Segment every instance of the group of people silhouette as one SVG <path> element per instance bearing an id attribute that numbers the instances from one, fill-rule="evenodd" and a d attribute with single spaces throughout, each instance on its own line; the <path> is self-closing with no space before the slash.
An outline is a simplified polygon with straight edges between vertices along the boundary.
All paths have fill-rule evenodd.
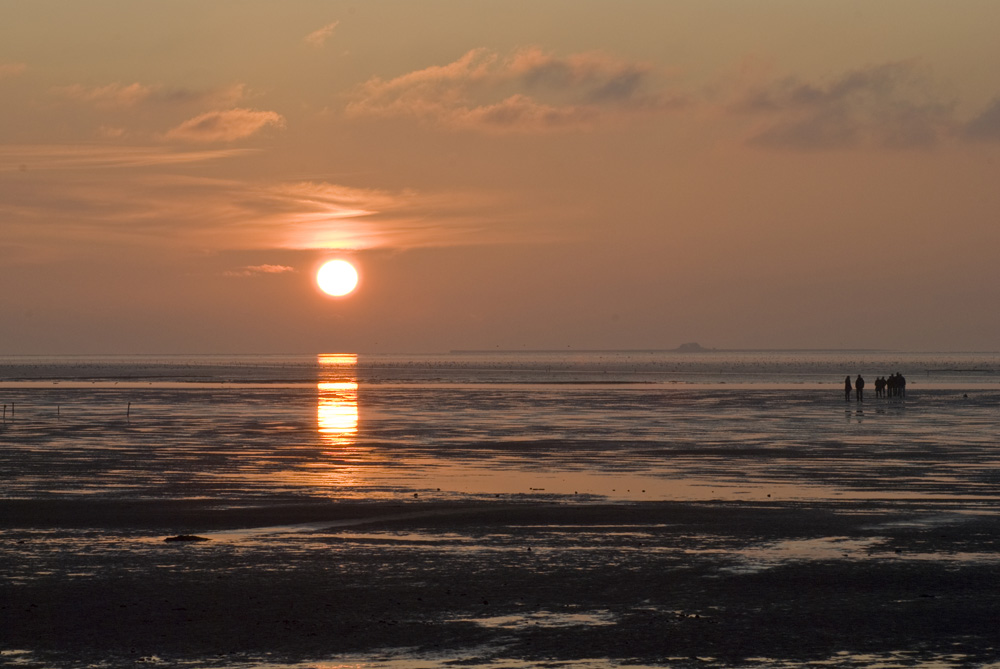
<path id="1" fill-rule="evenodd" d="M 887 378 L 883 377 L 878 377 L 874 382 L 876 397 L 905 397 L 906 379 L 900 372 L 891 375 Z M 849 400 L 853 389 L 857 401 L 863 401 L 863 394 L 865 382 L 861 375 L 859 374 L 853 384 L 849 375 L 845 379 L 845 400 Z"/>

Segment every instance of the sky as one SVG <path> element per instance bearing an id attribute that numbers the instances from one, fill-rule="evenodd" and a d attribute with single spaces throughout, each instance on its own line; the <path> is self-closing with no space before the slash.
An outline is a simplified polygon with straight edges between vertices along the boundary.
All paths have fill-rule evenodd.
<path id="1" fill-rule="evenodd" d="M 431 353 L 462 349 L 669 349 L 690 341 L 712 348 L 865 348 L 919 351 L 995 351 L 1000 349 L 1000 44 L 1000 3 L 990 0 L 838 0 L 394 1 L 232 0 L 172 2 L 0 0 L 0 354 Z M 353 262 L 361 276 L 358 288 L 346 297 L 328 297 L 315 286 L 318 266 L 335 257 Z"/>

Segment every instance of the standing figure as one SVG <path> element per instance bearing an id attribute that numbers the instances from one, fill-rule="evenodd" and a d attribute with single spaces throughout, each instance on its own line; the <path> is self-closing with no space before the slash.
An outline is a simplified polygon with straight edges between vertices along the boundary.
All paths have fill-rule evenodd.
<path id="1" fill-rule="evenodd" d="M 905 397 L 906 380 L 901 373 L 897 372 L 896 374 L 897 378 L 897 386 L 898 392 L 901 397 Z"/>
<path id="2" fill-rule="evenodd" d="M 850 375 L 845 378 L 845 401 L 850 399 L 853 386 Z"/>
<path id="3" fill-rule="evenodd" d="M 856 401 L 860 402 L 863 401 L 863 391 L 865 384 L 865 382 L 861 375 L 859 374 L 856 379 L 855 384 L 856 397 Z"/>

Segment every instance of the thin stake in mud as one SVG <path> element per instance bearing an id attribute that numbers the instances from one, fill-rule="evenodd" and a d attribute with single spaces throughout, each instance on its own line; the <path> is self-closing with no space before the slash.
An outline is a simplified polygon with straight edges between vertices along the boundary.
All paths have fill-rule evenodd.
<path id="1" fill-rule="evenodd" d="M 128 421 L 130 418 L 130 403 L 131 402 L 127 403 L 127 410 L 126 415 Z"/>

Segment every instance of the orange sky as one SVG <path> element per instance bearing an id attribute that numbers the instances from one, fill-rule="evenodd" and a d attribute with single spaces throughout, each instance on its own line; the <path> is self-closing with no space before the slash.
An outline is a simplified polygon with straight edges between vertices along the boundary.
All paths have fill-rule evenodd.
<path id="1" fill-rule="evenodd" d="M 56 2 L 0 3 L 0 353 L 436 352 L 457 349 L 671 348 L 689 340 L 719 348 L 844 347 L 925 350 L 1000 349 L 1000 69 L 1000 3 L 990 0 L 952 4 L 935 1 L 553 2 Z M 315 287 L 314 271 L 331 256 L 351 259 L 362 273 L 359 288 L 347 298 L 324 297 Z"/>

